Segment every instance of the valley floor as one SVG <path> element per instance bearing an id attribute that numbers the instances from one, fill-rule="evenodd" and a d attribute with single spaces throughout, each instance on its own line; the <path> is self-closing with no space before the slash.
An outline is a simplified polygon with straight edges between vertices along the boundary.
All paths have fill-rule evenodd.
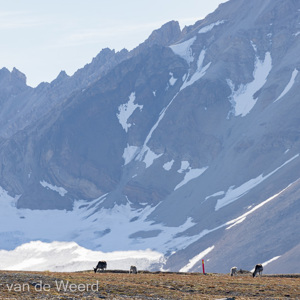
<path id="1" fill-rule="evenodd" d="M 205 274 L 195 273 L 141 272 L 136 275 L 115 271 L 107 271 L 99 273 L 95 273 L 90 271 L 69 273 L 41 272 L 30 272 L 0 271 L 0 300 L 27 299 L 101 299 L 225 299 L 300 299 L 300 275 L 264 275 L 261 277 L 252 278 L 251 274 L 239 275 L 235 277 L 231 277 L 227 274 Z"/>

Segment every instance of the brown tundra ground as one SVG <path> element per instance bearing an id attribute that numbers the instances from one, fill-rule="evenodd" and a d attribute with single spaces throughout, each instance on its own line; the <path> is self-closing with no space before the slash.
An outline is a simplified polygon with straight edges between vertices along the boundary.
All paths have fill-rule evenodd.
<path id="1" fill-rule="evenodd" d="M 227 274 L 178 273 L 158 272 L 140 272 L 137 274 L 128 274 L 128 272 L 116 271 L 107 271 L 96 273 L 90 271 L 62 273 L 58 272 L 32 272 L 0 271 L 0 300 L 27 299 L 140 299 L 300 299 L 300 274 L 288 275 L 264 275 L 261 277 L 252 278 L 252 274 L 244 274 L 232 277 Z"/>

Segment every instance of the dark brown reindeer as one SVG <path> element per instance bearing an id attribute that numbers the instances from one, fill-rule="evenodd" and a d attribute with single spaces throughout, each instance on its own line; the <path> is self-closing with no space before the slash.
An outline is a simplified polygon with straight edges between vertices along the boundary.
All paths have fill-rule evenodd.
<path id="1" fill-rule="evenodd" d="M 97 265 L 94 269 L 95 274 L 96 273 L 98 269 L 103 271 L 104 270 L 107 268 L 107 264 L 106 261 L 99 261 Z"/>
<path id="2" fill-rule="evenodd" d="M 262 264 L 257 264 L 255 267 L 255 269 L 253 273 L 253 277 L 254 277 L 258 274 L 257 273 L 261 276 L 262 276 L 263 268 Z"/>

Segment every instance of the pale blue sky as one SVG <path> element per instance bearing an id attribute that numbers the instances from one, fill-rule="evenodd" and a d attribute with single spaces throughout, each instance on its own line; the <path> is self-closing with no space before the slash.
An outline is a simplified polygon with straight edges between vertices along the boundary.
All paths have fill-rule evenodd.
<path id="1" fill-rule="evenodd" d="M 227 0 L 110 0 L 14 0 L 10 1 L 0 0 L 0 34 L 1 38 L 0 57 L 0 68 L 5 67 L 11 70 L 14 66 L 27 76 L 27 84 L 34 87 L 43 81 L 49 82 L 56 78 L 61 70 L 65 70 L 71 76 L 75 71 L 91 61 L 102 49 L 108 47 L 117 51 L 126 48 L 130 50 L 145 40 L 151 32 L 170 20 L 178 20 L 181 26 L 193 24 L 215 10 L 219 4 Z"/>

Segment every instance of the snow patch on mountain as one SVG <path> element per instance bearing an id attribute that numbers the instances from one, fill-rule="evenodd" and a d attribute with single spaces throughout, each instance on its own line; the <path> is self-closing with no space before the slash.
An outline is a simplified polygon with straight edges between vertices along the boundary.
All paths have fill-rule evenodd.
<path id="1" fill-rule="evenodd" d="M 246 217 L 276 198 L 293 184 L 256 206 L 241 216 L 212 229 L 206 229 L 194 236 L 189 236 L 177 233 L 183 233 L 196 224 L 189 218 L 180 227 L 168 227 L 161 224 L 154 224 L 146 218 L 154 211 L 155 207 L 147 206 L 143 209 L 133 210 L 129 202 L 125 205 L 116 205 L 112 208 L 98 210 L 98 205 L 106 199 L 105 195 L 91 202 L 81 201 L 75 202 L 74 211 L 70 212 L 64 211 L 34 211 L 27 209 L 15 209 L 14 204 L 16 199 L 9 196 L 6 191 L 0 188 L 0 206 L 1 210 L 0 229 L 1 246 L 7 248 L 5 237 L 12 239 L 15 231 L 23 238 L 23 245 L 11 251 L 0 250 L 0 268 L 8 270 L 35 270 L 74 271 L 91 269 L 99 259 L 107 260 L 109 269 L 127 269 L 130 264 L 138 265 L 138 269 L 151 269 L 151 264 L 159 264 L 160 269 L 164 260 L 163 253 L 183 249 L 206 235 L 224 227 L 228 230 L 244 221 Z M 207 253 L 203 252 L 191 259 L 182 271 L 191 269 L 199 260 L 212 250 L 208 248 Z M 139 237 L 140 232 L 144 234 L 148 232 L 152 233 L 147 237 Z M 92 249 L 98 249 L 98 251 L 92 251 L 81 247 Z M 81 221 L 82 226 L 77 228 Z M 32 240 L 36 242 L 27 243 Z M 151 234 L 155 231 L 156 235 Z M 35 224 L 39 224 L 38 228 Z"/>
<path id="2" fill-rule="evenodd" d="M 187 61 L 188 64 L 192 63 L 194 60 L 194 58 L 192 48 L 191 48 L 196 39 L 196 36 L 186 41 L 179 44 L 171 45 L 170 47 L 174 53 L 174 54 L 178 55 Z"/>
<path id="3" fill-rule="evenodd" d="M 210 31 L 216 26 L 223 24 L 225 22 L 223 19 L 222 21 L 218 21 L 209 25 L 206 26 L 202 28 L 197 32 L 200 34 L 202 34 L 206 33 Z"/>
<path id="4" fill-rule="evenodd" d="M 174 161 L 175 160 L 172 160 L 168 162 L 163 165 L 163 167 L 166 171 L 170 171 L 173 165 Z"/>
<path id="5" fill-rule="evenodd" d="M 265 205 L 271 201 L 275 199 L 293 184 L 290 184 L 284 189 L 278 193 L 270 197 L 266 200 L 259 204 L 254 207 L 247 212 L 237 218 L 234 219 L 224 224 L 224 226 L 229 226 L 225 229 L 228 230 L 237 225 L 241 223 L 246 220 L 246 217 Z"/>
<path id="6" fill-rule="evenodd" d="M 177 79 L 178 78 L 174 78 L 174 74 L 171 72 L 168 74 L 172 77 L 169 79 L 169 84 L 172 86 L 176 83 Z"/>
<path id="7" fill-rule="evenodd" d="M 274 261 L 275 261 L 281 257 L 282 256 L 277 256 L 275 257 L 274 257 L 271 259 L 267 261 L 262 263 L 263 267 L 264 267 Z M 255 270 L 251 271 L 254 272 L 254 271 Z"/>
<path id="8" fill-rule="evenodd" d="M 94 250 L 100 250 L 106 252 L 118 251 L 141 250 L 152 249 L 161 253 L 167 253 L 170 249 L 176 251 L 185 247 L 193 240 L 192 237 L 178 234 L 185 231 L 196 224 L 189 218 L 181 225 L 177 227 L 169 227 L 162 224 L 155 224 L 147 218 L 156 208 L 149 205 L 139 209 L 132 208 L 130 201 L 125 204 L 117 205 L 108 209 L 101 207 L 107 196 L 106 194 L 92 201 L 79 200 L 74 202 L 74 206 L 72 211 L 60 210 L 41 210 L 17 209 L 15 205 L 18 197 L 11 197 L 4 189 L 0 188 L 0 244 L 2 249 L 11 250 L 20 245 L 33 241 L 51 242 L 55 241 L 68 242 L 73 241 L 86 248 Z"/>
<path id="9" fill-rule="evenodd" d="M 191 85 L 203 77 L 206 73 L 211 64 L 211 62 L 207 63 L 204 67 L 203 65 L 205 57 L 206 51 L 204 48 L 200 53 L 198 58 L 197 65 L 197 69 L 190 79 L 188 75 L 182 86 L 180 90 L 182 90 Z"/>
<path id="10" fill-rule="evenodd" d="M 44 187 L 56 192 L 60 194 L 60 196 L 64 197 L 68 192 L 67 190 L 66 190 L 62 187 L 58 187 L 46 182 L 47 181 L 40 181 L 40 184 Z"/>
<path id="11" fill-rule="evenodd" d="M 151 151 L 147 144 L 151 138 L 153 133 L 158 126 L 161 121 L 164 117 L 166 112 L 177 96 L 179 92 L 175 94 L 175 95 L 166 107 L 162 109 L 162 110 L 159 115 L 159 117 L 157 121 L 153 126 L 147 136 L 145 140 L 141 150 L 139 154 L 137 155 L 136 160 L 139 161 L 143 161 L 144 159 L 145 164 L 149 166 L 149 163 L 147 164 L 146 161 L 148 161 L 149 157 L 148 158 L 145 162 L 145 157 L 146 152 Z M 150 165 L 152 164 L 154 159 L 155 159 L 162 155 L 159 155 L 159 156 L 154 153 L 156 156 L 152 161 L 152 162 Z M 154 155 L 150 156 L 153 157 L 154 157 Z"/>
<path id="12" fill-rule="evenodd" d="M 213 194 L 206 197 L 205 200 L 209 200 L 207 199 L 214 197 L 222 196 L 226 193 L 223 191 L 219 191 L 221 192 L 217 192 Z"/>
<path id="13" fill-rule="evenodd" d="M 191 259 L 190 259 L 188 264 L 180 269 L 179 272 L 187 272 L 191 270 L 194 265 L 195 265 L 209 253 L 215 248 L 215 246 L 211 246 L 197 255 Z"/>
<path id="14" fill-rule="evenodd" d="M 292 73 L 289 83 L 288 83 L 283 91 L 279 96 L 274 102 L 278 101 L 280 99 L 286 95 L 290 90 L 293 86 L 295 82 L 295 78 L 296 78 L 298 74 L 298 70 L 295 68 Z"/>
<path id="15" fill-rule="evenodd" d="M 284 163 L 279 167 L 265 176 L 262 174 L 255 178 L 251 179 L 243 184 L 236 188 L 234 188 L 234 186 L 229 187 L 224 197 L 223 198 L 218 200 L 216 205 L 215 208 L 216 211 L 225 206 L 237 200 L 247 193 L 252 189 L 264 181 L 275 173 L 287 164 L 299 157 L 299 153 Z"/>
<path id="16" fill-rule="evenodd" d="M 44 243 L 40 241 L 32 241 L 32 242 L 24 244 L 11 251 L 0 250 L 0 270 L 7 270 L 34 271 L 45 271 L 47 270 L 57 272 L 70 272 L 88 270 L 92 270 L 96 265 L 99 260 L 106 260 L 108 269 L 112 270 L 116 269 L 129 270 L 130 265 L 135 265 L 138 270 L 151 270 L 152 265 L 163 265 L 164 261 L 164 256 L 160 253 L 149 249 L 136 251 L 118 251 L 107 253 L 100 251 L 92 251 L 80 246 L 74 242 L 60 242 Z"/>
<path id="17" fill-rule="evenodd" d="M 190 165 L 188 161 L 182 161 L 181 164 L 181 166 L 179 170 L 177 171 L 178 173 L 182 173 L 188 169 Z"/>
<path id="18" fill-rule="evenodd" d="M 151 151 L 149 147 L 148 146 L 146 152 L 145 150 L 145 154 L 143 160 L 143 161 L 146 165 L 146 168 L 150 167 L 156 159 L 163 155 L 163 153 L 159 154 L 157 154 L 152 151 Z"/>
<path id="19" fill-rule="evenodd" d="M 268 203 L 275 199 L 290 187 L 294 183 L 292 183 L 288 185 L 288 186 L 278 193 L 272 196 L 266 200 L 252 208 L 252 209 L 245 213 L 240 216 L 239 217 L 222 224 L 221 225 L 211 229 L 206 229 L 202 230 L 199 234 L 196 235 L 191 237 L 189 242 L 191 244 L 196 241 L 213 232 L 225 227 L 226 230 L 230 230 L 233 227 L 241 223 L 246 220 L 247 216 L 255 212 L 262 207 Z"/>
<path id="20" fill-rule="evenodd" d="M 244 117 L 249 113 L 255 105 L 258 99 L 254 98 L 254 94 L 263 87 L 267 80 L 267 78 L 272 68 L 272 60 L 271 56 L 269 52 L 267 52 L 263 61 L 261 61 L 257 56 L 256 59 L 253 74 L 254 80 L 246 85 L 241 84 L 236 90 L 233 82 L 228 78 L 227 82 L 232 92 L 231 97 L 230 95 L 229 100 L 232 105 L 232 110 L 235 116 L 240 116 Z"/>
<path id="21" fill-rule="evenodd" d="M 126 165 L 132 161 L 135 157 L 137 154 L 139 150 L 139 147 L 135 146 L 129 146 L 129 144 L 128 143 L 126 148 L 125 148 L 122 156 L 124 160 L 124 165 Z"/>
<path id="22" fill-rule="evenodd" d="M 125 131 L 128 132 L 128 129 L 133 125 L 129 123 L 128 124 L 128 120 L 135 110 L 139 107 L 140 111 L 143 109 L 143 105 L 139 105 L 134 103 L 135 99 L 136 99 L 135 92 L 132 92 L 129 97 L 129 101 L 125 104 L 120 105 L 118 109 L 119 113 L 117 113 L 117 115 L 119 122 Z"/>
<path id="23" fill-rule="evenodd" d="M 251 40 L 250 42 L 252 47 L 255 52 L 256 54 L 257 52 L 257 47 L 253 41 Z"/>
<path id="24" fill-rule="evenodd" d="M 186 184 L 193 179 L 197 178 L 198 177 L 204 173 L 208 168 L 209 167 L 206 167 L 198 169 L 193 169 L 190 167 L 188 167 L 185 172 L 186 172 L 183 180 L 176 186 L 174 190 L 176 190 Z"/>
<path id="25" fill-rule="evenodd" d="M 262 263 L 263 267 L 264 267 L 273 262 L 274 261 L 275 261 L 281 257 L 279 256 L 277 256 L 267 261 Z M 255 269 L 255 268 L 254 268 L 249 271 L 253 273 Z"/>
<path id="26" fill-rule="evenodd" d="M 5 210 L 8 210 L 12 208 L 16 208 L 16 204 L 20 196 L 20 195 L 15 197 L 11 197 L 6 190 L 4 190 L 0 185 L 0 204 L 1 208 L 0 212 L 5 212 Z M 0 219 L 1 221 L 1 217 Z"/>

